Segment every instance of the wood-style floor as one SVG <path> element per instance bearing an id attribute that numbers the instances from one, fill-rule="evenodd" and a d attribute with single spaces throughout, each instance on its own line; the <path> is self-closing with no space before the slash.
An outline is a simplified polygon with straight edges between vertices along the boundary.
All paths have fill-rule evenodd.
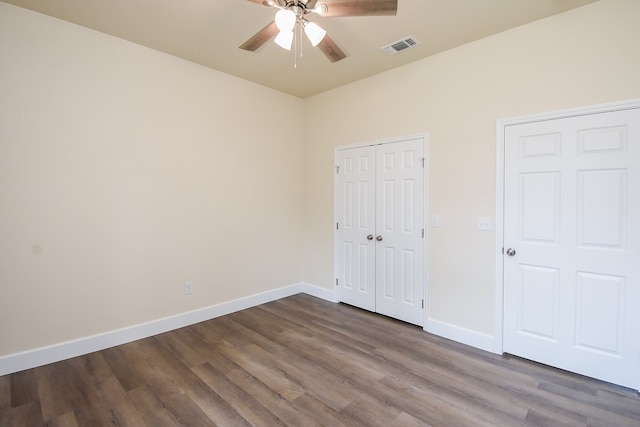
<path id="1" fill-rule="evenodd" d="M 335 304 L 301 294 L 171 332 L 61 362 L 0 377 L 0 426 L 210 426 L 397 426 L 640 426 L 640 399 L 636 392 L 513 357 L 491 354 L 424 333 L 423 329 L 341 304 Z"/>

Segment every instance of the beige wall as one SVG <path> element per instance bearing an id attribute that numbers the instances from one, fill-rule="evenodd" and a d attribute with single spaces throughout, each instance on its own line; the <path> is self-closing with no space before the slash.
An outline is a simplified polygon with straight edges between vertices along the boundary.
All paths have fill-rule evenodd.
<path id="1" fill-rule="evenodd" d="M 640 97 L 640 3 L 636 0 L 603 0 L 592 5 L 494 36 L 303 101 L 112 37 L 0 3 L 0 356 L 129 326 L 303 281 L 329 289 L 333 287 L 333 159 L 336 146 L 429 131 L 429 214 L 441 215 L 441 228 L 429 230 L 429 313 L 432 319 L 491 336 L 494 331 L 494 233 L 476 231 L 477 216 L 495 217 L 495 126 L 498 119 L 553 110 Z M 194 295 L 183 297 L 181 288 L 186 280 L 194 281 Z M 281 130 L 274 111 L 294 118 Z"/>
<path id="2" fill-rule="evenodd" d="M 433 320 L 486 335 L 494 335 L 495 287 L 495 233 L 477 231 L 477 217 L 496 217 L 496 123 L 499 119 L 640 97 L 640 0 L 603 0 L 593 4 L 460 47 L 410 65 L 306 99 L 305 197 L 306 251 L 305 281 L 329 288 L 333 287 L 333 155 L 336 146 L 424 132 L 429 132 L 429 215 L 440 214 L 441 228 L 429 228 L 428 295 L 429 316 Z"/>
<path id="3" fill-rule="evenodd" d="M 194 64 L 58 20 L 0 3 L 0 356 L 100 333 L 302 282 L 299 236 L 302 228 L 302 169 L 303 101 Z M 193 281 L 194 294 L 183 296 L 184 281 Z M 280 129 L 278 117 L 289 115 L 286 129 Z"/>

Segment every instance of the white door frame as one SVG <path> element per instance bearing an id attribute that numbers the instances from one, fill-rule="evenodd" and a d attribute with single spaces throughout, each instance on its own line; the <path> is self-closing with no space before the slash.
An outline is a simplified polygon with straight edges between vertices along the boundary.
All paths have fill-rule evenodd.
<path id="1" fill-rule="evenodd" d="M 407 140 L 422 139 L 423 143 L 425 160 L 424 167 L 424 216 L 423 220 L 425 232 L 423 241 L 424 247 L 424 268 L 423 289 L 424 301 L 423 320 L 422 327 L 425 331 L 428 317 L 428 284 L 429 268 L 428 261 L 429 257 L 428 250 L 428 242 L 429 234 L 426 220 L 428 216 L 428 173 L 429 163 L 428 140 L 428 133 L 426 133 L 415 134 L 398 137 L 382 139 L 378 140 L 338 146 L 334 148 L 334 244 L 334 278 L 333 291 L 334 299 L 338 302 L 338 289 L 336 284 L 338 276 L 338 231 L 335 226 L 337 222 L 338 214 L 337 208 L 338 206 L 338 181 L 335 168 L 338 163 L 338 152 L 344 150 L 362 147 L 402 142 Z"/>
<path id="2" fill-rule="evenodd" d="M 495 269 L 496 273 L 495 292 L 495 353 L 503 354 L 503 334 L 504 294 L 504 256 L 502 252 L 504 245 L 504 177 L 505 161 L 504 157 L 505 143 L 505 130 L 506 126 L 592 114 L 640 108 L 640 98 L 625 101 L 588 106 L 579 108 L 556 111 L 533 115 L 498 120 L 496 130 L 496 244 L 495 248 L 496 262 Z"/>

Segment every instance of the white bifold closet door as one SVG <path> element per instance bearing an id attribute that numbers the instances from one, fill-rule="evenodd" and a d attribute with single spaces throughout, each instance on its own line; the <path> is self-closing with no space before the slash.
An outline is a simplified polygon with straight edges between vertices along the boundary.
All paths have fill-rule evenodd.
<path id="1" fill-rule="evenodd" d="M 346 303 L 418 325 L 424 325 L 425 242 L 424 231 L 425 188 L 425 143 L 423 137 L 396 142 L 339 150 L 337 154 L 336 218 L 337 280 L 338 299 Z"/>
<path id="2" fill-rule="evenodd" d="M 504 289 L 504 351 L 539 362 L 636 389 L 640 386 L 640 108 L 511 125 L 505 128 Z"/>

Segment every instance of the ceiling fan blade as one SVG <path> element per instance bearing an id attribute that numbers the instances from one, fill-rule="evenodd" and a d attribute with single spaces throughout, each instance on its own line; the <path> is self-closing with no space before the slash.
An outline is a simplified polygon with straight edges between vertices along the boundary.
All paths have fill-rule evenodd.
<path id="1" fill-rule="evenodd" d="M 241 45 L 240 48 L 246 50 L 250 51 L 254 51 L 260 47 L 276 35 L 279 31 L 275 24 L 275 21 L 273 21 L 259 31 Z"/>
<path id="2" fill-rule="evenodd" d="M 328 17 L 333 16 L 393 16 L 397 14 L 397 6 L 398 0 L 324 0 L 320 3 L 326 4 L 328 12 L 318 11 L 319 15 Z"/>
<path id="3" fill-rule="evenodd" d="M 316 6 L 317 0 L 307 0 L 305 4 L 306 8 L 309 9 L 314 9 Z"/>
<path id="4" fill-rule="evenodd" d="M 317 46 L 325 55 L 329 60 L 333 63 L 345 58 L 346 56 L 344 53 L 327 34 L 325 36 L 322 40 Z"/>
<path id="5" fill-rule="evenodd" d="M 262 5 L 270 7 L 274 7 L 278 8 L 283 7 L 287 4 L 284 0 L 247 0 L 253 3 Z"/>

